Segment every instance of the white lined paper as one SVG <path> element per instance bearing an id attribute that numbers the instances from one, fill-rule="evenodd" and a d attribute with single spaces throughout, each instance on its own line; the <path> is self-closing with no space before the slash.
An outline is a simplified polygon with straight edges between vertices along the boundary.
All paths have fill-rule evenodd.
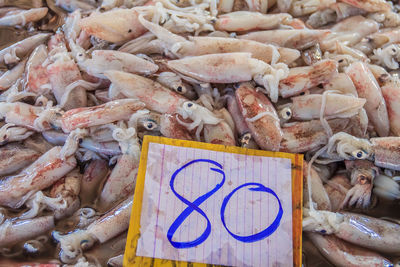
<path id="1" fill-rule="evenodd" d="M 290 159 L 263 157 L 227 153 L 191 148 L 179 147 L 154 143 L 150 143 L 149 147 L 141 219 L 141 235 L 139 239 L 136 255 L 157 258 L 212 264 L 243 266 L 272 266 L 276 265 L 293 266 L 292 241 L 291 164 Z M 207 200 L 199 206 L 207 215 L 211 223 L 211 232 L 208 238 L 201 244 L 193 248 L 177 249 L 172 246 L 167 238 L 167 232 L 172 223 L 187 206 L 175 196 L 170 188 L 170 179 L 175 170 L 188 162 L 198 158 L 214 160 L 222 165 L 226 176 L 226 180 L 223 186 Z M 220 209 L 223 199 L 238 186 L 251 182 L 257 182 L 274 190 L 281 200 L 283 211 L 283 215 L 280 226 L 272 235 L 262 240 L 251 243 L 245 243 L 232 238 L 223 226 L 220 217 Z M 264 192 L 256 192 L 241 188 L 232 198 L 227 206 L 225 215 L 229 229 L 236 234 L 241 235 L 253 234 L 268 226 L 276 216 L 278 209 L 278 204 L 274 197 Z M 178 175 L 175 184 L 175 190 L 185 198 L 192 202 L 201 195 L 211 190 L 215 185 L 221 181 L 221 175 L 210 170 L 210 163 L 200 163 L 188 168 Z M 173 241 L 190 241 L 196 239 L 204 230 L 206 226 L 206 220 L 196 212 L 192 212 L 175 233 Z"/>

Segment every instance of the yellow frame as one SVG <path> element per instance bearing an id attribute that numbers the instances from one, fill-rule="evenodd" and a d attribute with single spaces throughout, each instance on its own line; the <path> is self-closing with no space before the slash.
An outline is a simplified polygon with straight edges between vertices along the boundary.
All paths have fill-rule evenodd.
<path id="1" fill-rule="evenodd" d="M 136 254 L 137 243 L 140 236 L 140 220 L 147 162 L 149 143 L 156 143 L 174 146 L 204 149 L 214 151 L 269 157 L 286 158 L 290 159 L 292 163 L 292 205 L 293 209 L 292 213 L 293 219 L 293 266 L 300 267 L 302 262 L 301 258 L 302 240 L 302 206 L 303 164 L 303 155 L 299 154 L 294 154 L 279 152 L 273 152 L 249 149 L 238 147 L 213 144 L 190 141 L 165 138 L 153 136 L 145 136 L 143 140 L 141 157 L 134 196 L 134 198 L 129 227 L 124 257 L 123 266 L 127 267 L 138 266 L 145 266 L 182 267 L 186 266 L 197 267 L 211 267 L 211 264 L 185 262 L 138 256 Z"/>

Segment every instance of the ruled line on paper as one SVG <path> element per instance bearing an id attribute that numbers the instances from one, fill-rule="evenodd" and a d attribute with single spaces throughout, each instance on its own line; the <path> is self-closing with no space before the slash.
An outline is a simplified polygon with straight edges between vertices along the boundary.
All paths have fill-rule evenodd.
<path id="1" fill-rule="evenodd" d="M 289 266 L 293 265 L 292 258 L 287 257 L 292 249 L 292 226 L 291 187 L 286 185 L 291 183 L 291 164 L 289 159 L 271 158 L 228 153 L 150 143 L 149 148 L 145 181 L 144 196 L 141 218 L 142 227 L 137 249 L 137 256 L 142 256 L 165 259 L 213 264 L 244 266 L 262 266 L 278 264 Z M 247 243 L 235 239 L 225 228 L 221 220 L 221 207 L 226 196 L 245 183 L 256 183 L 270 188 L 278 195 L 282 205 L 283 213 L 279 226 L 275 232 L 269 236 L 256 242 Z M 171 177 L 180 167 L 199 158 L 207 159 L 220 164 L 225 175 L 225 181 L 222 187 L 209 196 L 195 209 L 191 208 L 191 213 L 181 223 L 172 237 L 173 242 L 188 244 L 205 232 L 208 218 L 211 229 L 207 238 L 196 246 L 185 248 L 175 248 L 167 237 L 167 231 L 177 219 L 189 206 L 178 198 L 170 187 Z M 278 202 L 272 195 L 250 190 L 253 186 L 246 186 L 235 192 L 225 209 L 226 226 L 234 234 L 241 236 L 249 236 L 265 228 L 271 224 L 276 215 L 279 208 Z M 177 173 L 174 184 L 176 193 L 190 203 L 213 190 L 223 179 L 223 175 L 211 168 L 218 169 L 216 165 L 206 162 L 197 162 Z M 286 242 L 277 242 L 284 236 Z M 200 209 L 205 215 L 199 214 Z M 289 233 L 284 231 L 290 229 Z"/>
<path id="2" fill-rule="evenodd" d="M 162 152 L 161 165 L 161 172 L 160 177 L 161 175 L 160 181 L 160 185 L 162 185 L 163 178 L 164 158 L 165 148 L 165 144 Z M 154 242 L 153 259 L 155 256 L 156 246 L 157 238 L 156 240 L 157 231 L 157 227 L 155 230 L 154 238 Z M 159 187 L 158 202 L 158 206 L 160 206 L 160 202 L 162 186 Z M 157 209 L 156 225 L 158 225 L 159 211 L 159 209 Z"/>

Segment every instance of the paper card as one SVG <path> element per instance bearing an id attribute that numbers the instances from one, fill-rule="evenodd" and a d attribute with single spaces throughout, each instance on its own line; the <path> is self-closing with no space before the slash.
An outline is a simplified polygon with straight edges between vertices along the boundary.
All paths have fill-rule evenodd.
<path id="1" fill-rule="evenodd" d="M 146 136 L 143 143 L 142 153 L 124 261 L 124 266 L 175 265 L 190 263 L 200 266 L 208 264 L 230 266 L 301 266 L 301 225 L 302 155 L 252 150 L 235 147 L 228 147 L 203 143 Z"/>

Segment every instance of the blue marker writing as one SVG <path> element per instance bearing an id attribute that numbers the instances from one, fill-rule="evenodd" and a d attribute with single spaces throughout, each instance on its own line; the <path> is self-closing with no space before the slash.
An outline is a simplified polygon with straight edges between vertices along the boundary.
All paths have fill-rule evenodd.
<path id="1" fill-rule="evenodd" d="M 230 235 L 236 239 L 242 242 L 250 243 L 251 242 L 255 242 L 263 239 L 269 236 L 276 231 L 280 224 L 282 218 L 283 212 L 282 206 L 280 200 L 276 194 L 273 190 L 259 183 L 246 183 L 234 189 L 230 194 L 226 196 L 222 204 L 220 214 L 223 225 Z M 248 187 L 249 186 L 256 186 L 248 189 L 251 191 L 259 191 L 268 193 L 273 195 L 277 200 L 279 204 L 279 210 L 277 215 L 275 219 L 272 224 L 262 231 L 256 234 L 248 236 L 240 236 L 233 233 L 227 228 L 225 221 L 225 210 L 228 203 L 232 196 L 240 189 L 244 187 Z"/>
<path id="2" fill-rule="evenodd" d="M 207 239 L 211 232 L 211 224 L 206 214 L 199 207 L 201 204 L 219 190 L 223 185 L 225 181 L 225 174 L 222 169 L 222 165 L 217 162 L 211 160 L 205 159 L 198 159 L 189 162 L 174 172 L 171 178 L 170 185 L 172 191 L 176 196 L 179 199 L 187 205 L 188 207 L 177 217 L 168 230 L 167 237 L 173 247 L 178 248 L 188 248 L 196 246 L 202 243 Z M 197 198 L 194 202 L 190 202 L 175 191 L 174 184 L 177 175 L 183 170 L 189 166 L 198 162 L 206 162 L 214 165 L 219 168 L 210 168 L 210 170 L 220 173 L 223 177 L 221 182 L 215 186 L 215 188 L 207 193 Z M 173 236 L 177 230 L 184 221 L 194 210 L 204 217 L 207 221 L 207 226 L 204 232 L 196 239 L 192 241 L 186 242 L 177 242 L 172 240 Z"/>

